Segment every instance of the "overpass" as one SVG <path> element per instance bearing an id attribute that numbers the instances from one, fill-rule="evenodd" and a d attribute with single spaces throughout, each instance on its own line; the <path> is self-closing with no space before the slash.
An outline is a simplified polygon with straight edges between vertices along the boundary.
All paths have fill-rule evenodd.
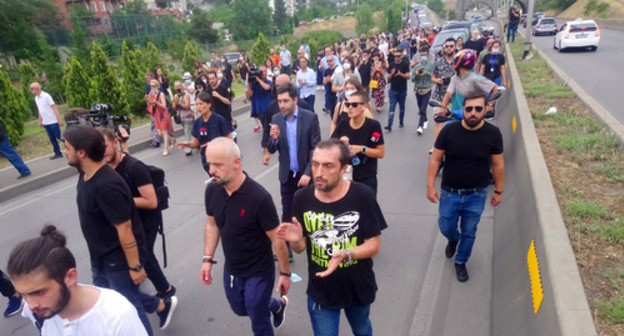
<path id="1" fill-rule="evenodd" d="M 505 16 L 506 16 L 507 10 L 509 8 L 510 2 L 509 0 L 458 0 L 457 11 L 457 18 L 464 19 L 465 14 L 470 8 L 476 4 L 484 4 L 488 6 L 492 11 L 492 15 L 496 15 L 496 10 L 503 7 Z M 528 1 L 513 0 L 513 2 L 521 8 L 521 13 L 528 13 Z"/>

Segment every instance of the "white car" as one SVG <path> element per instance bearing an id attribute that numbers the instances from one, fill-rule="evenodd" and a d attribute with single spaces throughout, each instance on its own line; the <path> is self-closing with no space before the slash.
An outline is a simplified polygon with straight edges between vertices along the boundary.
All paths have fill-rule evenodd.
<path id="1" fill-rule="evenodd" d="M 553 47 L 560 52 L 568 48 L 589 48 L 594 52 L 598 47 L 600 39 L 600 30 L 597 24 L 594 20 L 584 20 L 579 18 L 573 21 L 569 21 L 562 25 L 557 32 L 554 38 L 554 42 Z"/>

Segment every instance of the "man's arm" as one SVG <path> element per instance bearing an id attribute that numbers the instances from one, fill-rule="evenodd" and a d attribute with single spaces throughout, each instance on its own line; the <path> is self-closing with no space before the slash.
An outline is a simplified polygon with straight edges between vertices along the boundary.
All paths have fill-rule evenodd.
<path id="1" fill-rule="evenodd" d="M 381 235 L 378 235 L 365 240 L 363 244 L 359 245 L 352 249 L 348 250 L 342 250 L 334 254 L 331 259 L 328 267 L 325 271 L 316 273 L 315 275 L 322 278 L 330 275 L 337 269 L 342 262 L 348 262 L 351 260 L 366 259 L 374 257 L 379 253 L 381 241 Z"/>
<path id="2" fill-rule="evenodd" d="M 57 105 L 56 104 L 52 104 L 51 107 L 53 110 L 55 114 L 57 120 L 59 124 L 59 126 L 63 127 L 63 122 L 58 111 Z"/>
<path id="3" fill-rule="evenodd" d="M 138 197 L 134 197 L 134 203 L 137 208 L 142 209 L 156 209 L 158 205 L 158 201 L 153 183 L 149 183 L 144 185 L 137 188 L 139 192 L 140 196 Z"/>
<path id="4" fill-rule="evenodd" d="M 280 274 L 277 283 L 276 290 L 284 294 L 284 295 L 288 293 L 291 284 L 290 277 L 282 274 L 290 274 L 290 267 L 287 247 L 285 242 L 278 237 L 277 234 L 278 227 L 271 230 L 266 232 L 267 236 L 268 236 L 272 243 L 273 249 L 278 260 Z"/>
<path id="5" fill-rule="evenodd" d="M 121 223 L 114 225 L 117 231 L 118 237 L 128 265 L 130 267 L 134 267 L 141 264 L 138 248 L 138 245 L 132 230 L 131 218 Z M 144 269 L 140 271 L 129 270 L 130 276 L 134 284 L 137 285 L 144 281 L 147 276 Z"/>
<path id="6" fill-rule="evenodd" d="M 430 158 L 427 174 L 427 199 L 431 202 L 436 204 L 439 200 L 439 195 L 435 186 L 435 180 L 438 174 L 439 168 L 441 164 L 445 151 L 435 148 L 434 149 Z"/>
<path id="7" fill-rule="evenodd" d="M 496 155 L 491 155 L 492 170 L 495 183 L 495 191 L 501 192 L 499 194 L 495 192 L 492 194 L 491 205 L 496 206 L 501 202 L 503 197 L 502 195 L 504 188 L 504 176 L 505 172 L 504 161 L 504 154 L 498 154 Z"/>
<path id="8" fill-rule="evenodd" d="M 259 84 L 265 91 L 267 91 L 271 90 L 271 85 L 267 83 L 263 80 L 258 77 L 256 77 Z"/>
<path id="9" fill-rule="evenodd" d="M 204 241 L 204 258 L 213 258 L 220 238 L 220 231 L 213 216 L 208 216 L 207 221 L 205 226 Z M 213 263 L 207 262 L 202 262 L 200 273 L 200 280 L 206 285 L 210 285 L 212 282 L 211 270 Z"/>

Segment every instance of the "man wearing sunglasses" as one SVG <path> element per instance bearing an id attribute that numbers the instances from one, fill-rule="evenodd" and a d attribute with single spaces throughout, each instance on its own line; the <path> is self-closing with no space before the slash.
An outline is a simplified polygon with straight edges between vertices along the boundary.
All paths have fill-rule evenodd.
<path id="1" fill-rule="evenodd" d="M 435 146 L 430 159 L 427 177 L 427 198 L 434 203 L 439 203 L 439 226 L 441 233 L 449 240 L 444 252 L 447 258 L 455 257 L 456 278 L 461 282 L 467 281 L 469 277 L 466 267 L 475 239 L 478 224 L 485 206 L 490 178 L 490 167 L 493 174 L 495 185 L 490 204 L 496 207 L 502 200 L 504 181 L 503 139 L 500 131 L 496 126 L 485 122 L 486 95 L 482 94 L 466 96 L 463 103 L 463 119 L 458 122 L 448 123 L 441 131 L 435 142 Z M 441 190 L 439 194 L 435 187 L 435 180 L 444 156 L 445 162 L 441 184 Z"/>

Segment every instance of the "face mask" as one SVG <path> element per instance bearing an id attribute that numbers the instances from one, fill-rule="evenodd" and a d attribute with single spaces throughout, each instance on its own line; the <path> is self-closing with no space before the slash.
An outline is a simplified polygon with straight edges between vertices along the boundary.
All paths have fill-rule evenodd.
<path id="1" fill-rule="evenodd" d="M 352 66 L 348 63 L 344 63 L 346 64 L 343 64 L 343 69 L 345 70 L 349 70 L 351 67 Z"/>
<path id="2" fill-rule="evenodd" d="M 422 62 L 428 61 L 427 60 L 428 57 L 426 56 L 421 56 L 420 58 Z"/>
<path id="3" fill-rule="evenodd" d="M 274 76 L 277 76 L 281 73 L 279 72 L 281 71 L 277 70 L 273 72 Z"/>
<path id="4" fill-rule="evenodd" d="M 493 48 L 492 51 L 492 53 L 499 53 L 500 49 L 498 48 Z"/>
<path id="5" fill-rule="evenodd" d="M 182 93 L 182 89 L 176 89 L 177 94 L 178 93 Z"/>
<path id="6" fill-rule="evenodd" d="M 202 81 L 205 85 L 207 83 L 207 79 L 202 79 Z"/>
<path id="7" fill-rule="evenodd" d="M 190 85 L 192 82 L 192 81 L 188 79 L 184 81 L 186 82 L 185 83 L 186 85 Z"/>
<path id="8" fill-rule="evenodd" d="M 345 96 L 347 99 L 351 97 L 350 96 L 356 91 L 345 91 Z"/>
<path id="9" fill-rule="evenodd" d="M 223 74 L 221 73 L 217 73 L 217 78 L 221 79 L 222 77 L 223 79 Z"/>

